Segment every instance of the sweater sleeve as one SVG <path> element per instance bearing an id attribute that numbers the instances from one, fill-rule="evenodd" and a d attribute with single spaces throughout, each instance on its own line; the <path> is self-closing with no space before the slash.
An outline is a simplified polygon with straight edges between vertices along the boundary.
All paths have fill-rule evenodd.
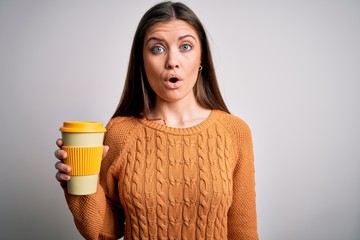
<path id="1" fill-rule="evenodd" d="M 65 188 L 65 197 L 70 210 L 73 216 L 75 224 L 78 230 L 83 237 L 90 240 L 101 239 L 107 240 L 114 239 L 118 239 L 123 236 L 125 217 L 123 209 L 120 203 L 119 198 L 116 179 L 110 174 L 110 169 L 114 161 L 118 158 L 120 150 L 118 145 L 111 136 L 111 121 L 107 127 L 108 130 L 105 139 L 104 144 L 110 146 L 108 153 L 102 161 L 98 184 L 96 193 L 90 195 L 78 196 L 68 194 Z"/>
<path id="2" fill-rule="evenodd" d="M 106 196 L 102 187 L 98 185 L 98 189 L 95 194 L 83 196 L 76 196 L 70 195 L 65 192 L 67 202 L 70 210 L 73 215 L 75 224 L 80 234 L 86 239 L 93 240 L 102 239 L 107 240 L 120 238 L 123 233 L 123 226 L 121 229 L 120 224 L 125 221 L 124 213 L 121 207 L 115 202 Z"/>
<path id="3" fill-rule="evenodd" d="M 256 202 L 255 183 L 254 160 L 251 132 L 247 124 L 242 121 L 242 124 L 236 128 L 236 142 L 238 149 L 238 153 L 237 160 L 233 174 L 233 202 L 228 213 L 228 240 L 258 240 L 257 225 Z"/>

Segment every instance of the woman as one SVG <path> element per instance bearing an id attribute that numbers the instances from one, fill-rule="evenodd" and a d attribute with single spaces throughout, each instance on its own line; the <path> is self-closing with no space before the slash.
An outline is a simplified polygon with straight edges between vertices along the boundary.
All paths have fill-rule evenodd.
<path id="1" fill-rule="evenodd" d="M 217 82 L 208 42 L 203 26 L 192 10 L 182 3 L 164 2 L 156 5 L 147 11 L 141 19 L 134 37 L 124 90 L 119 104 L 107 127 L 104 153 L 97 193 L 85 196 L 73 196 L 66 193 L 66 181 L 70 178 L 68 174 L 71 169 L 60 161 L 56 164 L 57 173 L 56 178 L 63 185 L 66 199 L 79 232 L 87 239 L 116 239 L 124 235 L 124 239 L 220 239 L 245 240 L 258 239 L 256 216 L 253 151 L 250 130 L 244 121 L 230 114 L 222 98 Z M 58 149 L 55 154 L 58 159 L 62 160 L 66 158 L 66 152 Z M 62 147 L 62 140 L 58 139 L 57 146 Z"/>

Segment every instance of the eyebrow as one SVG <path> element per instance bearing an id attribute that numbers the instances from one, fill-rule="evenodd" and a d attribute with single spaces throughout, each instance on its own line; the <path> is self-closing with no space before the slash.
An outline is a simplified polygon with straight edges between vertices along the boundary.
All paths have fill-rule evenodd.
<path id="1" fill-rule="evenodd" d="M 151 37 L 148 39 L 147 40 L 145 45 L 149 43 L 147 42 L 154 41 L 164 41 L 164 39 L 163 38 L 155 37 Z M 181 36 L 177 39 L 180 40 L 184 39 L 188 37 L 192 38 L 196 41 L 197 41 L 195 37 L 192 35 L 189 34 Z"/>

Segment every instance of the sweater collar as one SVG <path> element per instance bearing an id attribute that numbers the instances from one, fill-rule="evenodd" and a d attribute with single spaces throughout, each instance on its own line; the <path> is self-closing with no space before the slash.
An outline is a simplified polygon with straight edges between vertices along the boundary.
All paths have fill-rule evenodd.
<path id="1" fill-rule="evenodd" d="M 215 122 L 217 118 L 218 118 L 222 111 L 218 110 L 212 110 L 210 114 L 205 120 L 194 126 L 185 128 L 177 128 L 168 126 L 149 120 L 145 118 L 140 119 L 139 121 L 144 125 L 155 130 L 160 131 L 166 133 L 177 135 L 189 135 L 200 132 L 206 129 Z"/>

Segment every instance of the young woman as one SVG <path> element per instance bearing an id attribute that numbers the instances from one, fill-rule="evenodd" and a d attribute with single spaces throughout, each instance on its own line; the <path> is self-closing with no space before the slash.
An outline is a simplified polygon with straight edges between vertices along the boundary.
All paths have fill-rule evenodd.
<path id="1" fill-rule="evenodd" d="M 57 173 L 56 178 L 63 186 L 66 199 L 79 232 L 87 239 L 116 239 L 122 236 L 126 239 L 216 239 L 247 240 L 258 239 L 256 213 L 253 150 L 250 130 L 246 123 L 239 118 L 230 114 L 222 98 L 218 85 L 207 38 L 203 26 L 192 10 L 182 3 L 164 2 L 154 6 L 145 13 L 140 22 L 134 37 L 125 85 L 119 105 L 107 126 L 104 154 L 97 193 L 85 196 L 75 196 L 67 194 L 66 183 L 69 179 L 70 166 L 65 165 L 62 161 L 67 156 L 65 151 L 59 149 L 54 153 L 60 161 L 56 164 Z M 61 148 L 63 140 L 59 139 L 56 144 Z"/>

